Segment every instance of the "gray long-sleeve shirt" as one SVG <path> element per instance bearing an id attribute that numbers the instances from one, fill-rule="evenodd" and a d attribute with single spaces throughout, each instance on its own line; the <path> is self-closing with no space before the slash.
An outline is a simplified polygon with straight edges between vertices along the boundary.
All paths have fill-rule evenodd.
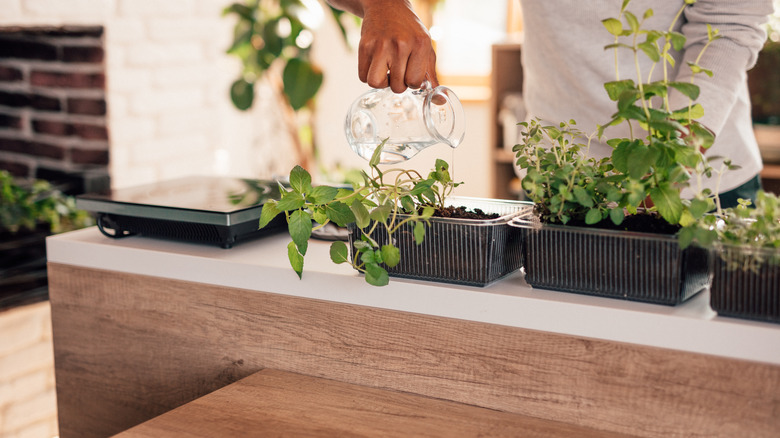
<path id="1" fill-rule="evenodd" d="M 579 128 L 586 133 L 594 132 L 597 126 L 607 123 L 616 109 L 603 87 L 603 83 L 616 79 L 614 52 L 603 47 L 614 42 L 614 38 L 601 23 L 604 18 L 618 17 L 622 0 L 522 0 L 524 23 L 524 41 L 522 53 L 524 73 L 524 100 L 530 117 L 539 117 L 547 123 L 575 119 Z M 694 61 L 707 41 L 707 23 L 718 29 L 722 37 L 709 46 L 698 64 L 715 72 L 712 78 L 702 74 L 696 76 L 695 83 L 702 89 L 697 102 L 704 106 L 705 116 L 699 120 L 716 134 L 716 142 L 706 155 L 727 157 L 742 168 L 724 173 L 719 188 L 721 192 L 737 187 L 756 175 L 763 167 L 752 128 L 746 71 L 753 66 L 767 36 L 762 26 L 773 9 L 772 0 L 700 0 L 687 8 L 674 28 L 688 38 L 682 52 L 672 54 L 676 62 L 670 77 L 678 81 L 689 81 L 691 73 L 686 61 Z M 641 18 L 646 9 L 653 9 L 654 14 L 642 28 L 667 30 L 683 4 L 683 0 L 633 0 L 626 9 Z M 628 50 L 619 51 L 618 65 L 620 78 L 638 80 L 633 58 Z M 599 157 L 610 155 L 612 148 L 597 142 L 591 145 L 591 155 Z M 605 138 L 628 137 L 628 128 L 624 125 L 608 129 Z M 678 93 L 671 93 L 670 98 L 672 109 L 678 109 L 688 105 L 687 98 Z M 647 57 L 640 55 L 640 68 L 645 81 L 652 63 Z M 662 79 L 663 73 L 660 64 L 653 72 L 653 80 Z M 715 189 L 715 181 L 707 181 L 705 186 Z"/>

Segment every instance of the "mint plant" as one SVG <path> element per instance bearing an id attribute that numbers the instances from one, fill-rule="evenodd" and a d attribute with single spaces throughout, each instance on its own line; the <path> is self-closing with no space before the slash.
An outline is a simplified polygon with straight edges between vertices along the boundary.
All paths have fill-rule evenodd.
<path id="1" fill-rule="evenodd" d="M 362 181 L 354 185 L 352 190 L 322 185 L 313 186 L 310 174 L 300 166 L 293 167 L 289 177 L 289 189 L 280 185 L 280 200 L 264 203 L 259 224 L 261 229 L 280 213 L 285 215 L 292 240 L 288 245 L 288 258 L 295 272 L 302 278 L 304 259 L 313 230 L 332 222 L 342 227 L 354 222 L 360 230 L 360 240 L 353 243 L 356 253 L 351 259 L 346 243 L 340 241 L 332 242 L 330 249 L 330 258 L 335 263 L 349 263 L 356 269 L 365 274 L 365 281 L 379 287 L 389 283 L 389 275 L 384 266 L 395 267 L 401 260 L 400 250 L 394 243 L 393 235 L 407 225 L 412 227 L 415 242 L 419 245 L 423 242 L 427 223 L 437 209 L 443 208 L 445 199 L 459 183 L 453 181 L 449 172 L 449 166 L 444 160 L 436 160 L 435 168 L 425 178 L 416 171 L 397 168 L 382 171 L 378 166 L 384 141 L 375 151 L 369 163 L 370 173 L 361 172 Z M 379 242 L 371 237 L 376 227 L 384 227 L 387 233 L 387 241 Z"/>
<path id="2" fill-rule="evenodd" d="M 657 214 L 670 224 L 692 224 L 714 208 L 715 196 L 701 185 L 703 175 L 710 176 L 713 171 L 710 162 L 702 153 L 714 142 L 714 135 L 696 120 L 705 114 L 702 105 L 693 103 L 699 94 L 699 87 L 692 82 L 696 75 L 713 73 L 697 64 L 704 52 L 720 35 L 708 25 L 708 41 L 696 61 L 688 65 L 692 74 L 691 82 L 671 81 L 668 73 L 676 66 L 670 50 L 682 50 L 686 40 L 685 36 L 672 30 L 685 8 L 696 0 L 687 0 L 666 31 L 644 30 L 643 23 L 654 14 L 652 9 L 645 10 L 641 19 L 626 9 L 631 0 L 624 0 L 618 17 L 601 20 L 607 31 L 614 36 L 614 43 L 605 46 L 605 50 L 613 50 L 615 59 L 615 80 L 603 84 L 608 96 L 618 107 L 609 120 L 588 137 L 573 128 L 575 122 L 562 123 L 557 127 L 540 125 L 538 121 L 523 125 L 522 142 L 514 147 L 518 166 L 528 172 L 521 183 L 531 199 L 538 205 L 543 220 L 564 223 L 575 217 L 591 225 L 608 219 L 619 226 L 625 214 Z M 627 123 L 630 137 L 606 139 L 606 143 L 613 148 L 610 158 L 599 160 L 587 157 L 588 147 L 593 136 L 603 139 L 606 128 Z M 620 79 L 618 57 L 623 50 L 629 52 L 634 61 L 636 79 Z M 673 89 L 689 99 L 688 105 L 682 108 L 671 108 L 669 96 Z M 696 198 L 689 200 L 681 199 L 680 191 L 689 186 L 692 174 L 696 176 Z M 649 57 L 652 66 L 648 72 L 641 71 L 639 56 Z M 664 72 L 661 80 L 651 81 L 652 73 L 660 65 Z"/>

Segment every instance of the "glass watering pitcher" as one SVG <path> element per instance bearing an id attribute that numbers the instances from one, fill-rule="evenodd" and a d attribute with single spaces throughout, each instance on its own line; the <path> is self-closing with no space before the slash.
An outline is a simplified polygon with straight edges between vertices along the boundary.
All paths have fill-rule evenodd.
<path id="1" fill-rule="evenodd" d="M 346 137 L 352 149 L 365 160 L 370 160 L 376 148 L 387 138 L 380 159 L 380 164 L 391 164 L 408 160 L 422 150 L 437 143 L 442 143 L 455 148 L 462 142 L 465 132 L 465 121 L 460 101 L 451 89 L 441 86 L 432 89 L 426 80 L 419 90 L 408 89 L 402 93 L 396 94 L 389 88 L 370 90 L 359 97 L 351 106 L 346 118 L 345 125 Z"/>

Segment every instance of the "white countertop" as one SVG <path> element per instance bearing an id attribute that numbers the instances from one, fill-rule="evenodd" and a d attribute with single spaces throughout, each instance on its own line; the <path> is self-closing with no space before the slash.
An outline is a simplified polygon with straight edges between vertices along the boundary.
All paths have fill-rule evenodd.
<path id="1" fill-rule="evenodd" d="M 577 336 L 701 353 L 780 365 L 780 325 L 717 316 L 709 307 L 709 292 L 702 292 L 684 304 L 672 307 L 530 288 L 519 272 L 484 288 L 392 278 L 386 287 L 371 287 L 350 266 L 333 264 L 328 257 L 329 242 L 311 241 L 305 261 L 303 279 L 299 280 L 288 263 L 287 252 L 288 234 L 280 234 L 238 244 L 231 249 L 135 236 L 119 239 L 107 238 L 94 227 L 47 238 L 48 262 L 217 285 L 475 321 Z"/>

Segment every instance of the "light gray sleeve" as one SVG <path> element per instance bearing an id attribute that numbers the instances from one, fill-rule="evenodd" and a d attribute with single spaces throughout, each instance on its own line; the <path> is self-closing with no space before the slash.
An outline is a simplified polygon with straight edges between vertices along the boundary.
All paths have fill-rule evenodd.
<path id="1" fill-rule="evenodd" d="M 754 66 L 760 51 L 767 37 L 763 27 L 773 10 L 772 0 L 699 0 L 694 4 L 685 9 L 684 16 L 685 20 L 681 31 L 687 38 L 681 64 L 678 69 L 677 81 L 689 82 L 692 74 L 687 62 L 695 62 L 707 40 L 707 24 L 718 30 L 722 37 L 710 45 L 697 63 L 702 67 L 710 70 L 715 74 L 711 78 L 702 73 L 696 76 L 695 82 L 701 89 L 698 101 L 705 108 L 705 115 L 700 121 L 717 135 L 723 127 L 726 119 L 735 103 L 740 88 L 738 84 L 746 82 L 746 71 Z M 672 108 L 676 109 L 687 106 L 688 99 L 676 92 L 670 96 Z"/>

